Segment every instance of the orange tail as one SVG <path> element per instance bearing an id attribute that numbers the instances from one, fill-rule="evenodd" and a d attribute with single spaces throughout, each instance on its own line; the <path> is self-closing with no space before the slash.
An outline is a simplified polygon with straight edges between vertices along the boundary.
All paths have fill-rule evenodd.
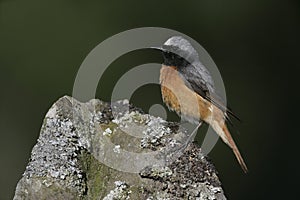
<path id="1" fill-rule="evenodd" d="M 222 129 L 219 124 L 219 123 L 215 121 L 212 126 L 217 133 L 222 139 L 233 151 L 241 167 L 246 174 L 248 171 L 247 167 L 236 145 L 228 129 L 227 128 L 225 123 L 224 122 Z"/>

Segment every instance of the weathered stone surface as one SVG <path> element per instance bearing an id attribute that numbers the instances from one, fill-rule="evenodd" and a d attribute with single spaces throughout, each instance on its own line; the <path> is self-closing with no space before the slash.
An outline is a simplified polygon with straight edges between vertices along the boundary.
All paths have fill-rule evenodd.
<path id="1" fill-rule="evenodd" d="M 31 157 L 22 178 L 17 185 L 14 200 L 33 199 L 103 199 L 107 200 L 112 199 L 225 199 L 217 173 L 213 165 L 201 152 L 200 148 L 193 144 L 189 144 L 186 149 L 180 148 L 187 136 L 186 131 L 179 128 L 178 124 L 167 122 L 161 119 L 145 114 L 140 110 L 128 104 L 126 100 L 110 104 L 97 100 L 92 100 L 86 103 L 80 103 L 71 97 L 65 96 L 60 99 L 51 107 L 46 116 L 37 143 L 32 150 Z"/>

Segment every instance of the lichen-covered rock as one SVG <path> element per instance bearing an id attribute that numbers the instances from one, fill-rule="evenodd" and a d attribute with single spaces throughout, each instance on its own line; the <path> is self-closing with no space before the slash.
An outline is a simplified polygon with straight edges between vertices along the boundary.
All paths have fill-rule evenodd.
<path id="1" fill-rule="evenodd" d="M 153 188 L 150 188 L 149 196 L 153 199 L 157 199 L 158 195 L 161 199 L 225 199 L 221 188 L 221 184 L 217 176 L 217 173 L 213 165 L 208 161 L 207 157 L 203 155 L 198 147 L 194 144 L 190 144 L 183 153 L 184 154 L 174 161 L 168 166 L 160 167 L 154 166 L 150 166 L 143 169 L 140 173 L 141 177 L 149 179 L 149 184 Z"/>
<path id="2" fill-rule="evenodd" d="M 134 107 L 126 100 L 121 101 L 110 104 L 95 99 L 85 103 L 79 102 L 71 97 L 66 96 L 61 98 L 51 107 L 46 116 L 37 143 L 32 150 L 31 157 L 22 178 L 17 185 L 14 200 L 32 199 L 39 199 L 84 199 L 168 199 L 225 199 L 215 168 L 207 158 L 196 145 L 190 144 L 184 149 L 188 136 L 187 131 L 179 127 L 177 123 L 166 122 L 162 119 L 145 114 L 139 109 Z"/>

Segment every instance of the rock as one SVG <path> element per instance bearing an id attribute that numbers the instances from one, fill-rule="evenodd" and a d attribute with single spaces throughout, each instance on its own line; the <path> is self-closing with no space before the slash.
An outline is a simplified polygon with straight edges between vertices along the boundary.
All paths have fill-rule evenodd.
<path id="1" fill-rule="evenodd" d="M 119 101 L 111 104 L 94 99 L 86 103 L 79 102 L 71 97 L 63 96 L 49 110 L 44 120 L 37 143 L 32 150 L 31 157 L 22 178 L 17 185 L 14 200 L 33 199 L 106 199 L 226 199 L 224 194 L 214 166 L 195 144 L 183 142 L 188 138 L 187 131 L 174 122 L 167 122 L 162 119 L 145 114 L 139 109 L 129 104 L 128 100 Z"/>

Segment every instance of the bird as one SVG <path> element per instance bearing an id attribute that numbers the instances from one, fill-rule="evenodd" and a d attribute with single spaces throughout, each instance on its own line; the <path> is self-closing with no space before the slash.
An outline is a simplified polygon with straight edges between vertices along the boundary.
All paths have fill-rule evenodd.
<path id="1" fill-rule="evenodd" d="M 165 41 L 161 47 L 151 47 L 158 50 L 163 54 L 163 59 L 159 80 L 161 87 L 162 100 L 171 111 L 175 111 L 182 119 L 193 124 L 198 124 L 197 129 L 201 126 L 202 122 L 208 123 L 221 138 L 232 150 L 243 171 L 246 173 L 248 170 L 243 158 L 228 129 L 226 122 L 227 121 L 231 123 L 230 117 L 239 118 L 228 108 L 215 90 L 213 79 L 208 70 L 200 61 L 198 53 L 188 40 L 181 36 L 172 36 Z"/>

